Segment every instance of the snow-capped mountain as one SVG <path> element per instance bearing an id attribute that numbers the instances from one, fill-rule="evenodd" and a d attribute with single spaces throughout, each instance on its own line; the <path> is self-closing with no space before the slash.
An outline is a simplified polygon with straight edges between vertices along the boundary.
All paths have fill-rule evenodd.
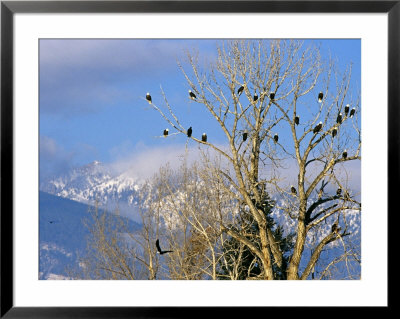
<path id="1" fill-rule="evenodd" d="M 118 173 L 113 172 L 110 168 L 98 161 L 92 163 L 76 168 L 65 174 L 41 182 L 40 190 L 54 195 L 80 202 L 93 205 L 97 199 L 100 206 L 105 207 L 111 210 L 115 209 L 117 204 L 121 211 L 136 205 L 136 193 L 140 187 L 141 181 L 131 176 L 128 172 Z"/>

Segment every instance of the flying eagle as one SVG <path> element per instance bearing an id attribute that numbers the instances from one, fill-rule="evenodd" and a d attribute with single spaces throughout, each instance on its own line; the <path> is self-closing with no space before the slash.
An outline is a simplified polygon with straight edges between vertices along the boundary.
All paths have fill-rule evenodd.
<path id="1" fill-rule="evenodd" d="M 189 95 L 191 99 L 196 99 L 196 95 L 190 90 L 189 91 Z"/>
<path id="2" fill-rule="evenodd" d="M 297 115 L 294 120 L 294 123 L 297 125 L 299 125 L 299 118 Z"/>
<path id="3" fill-rule="evenodd" d="M 313 132 L 315 134 L 319 132 L 321 130 L 322 126 L 322 122 L 318 122 L 320 123 L 314 127 Z"/>
<path id="4" fill-rule="evenodd" d="M 342 113 L 339 113 L 337 117 L 336 123 L 337 122 L 339 124 L 343 123 L 342 122 Z"/>
<path id="5" fill-rule="evenodd" d="M 293 195 L 297 195 L 297 193 L 296 189 L 292 184 L 291 188 L 291 192 Z"/>
<path id="6" fill-rule="evenodd" d="M 248 134 L 247 130 L 246 132 L 245 130 L 243 133 L 243 142 L 247 140 Z"/>
<path id="7" fill-rule="evenodd" d="M 207 142 L 207 137 L 206 133 L 203 133 L 202 136 L 202 140 L 203 142 Z"/>
<path id="8" fill-rule="evenodd" d="M 192 134 L 192 127 L 189 127 L 188 131 L 187 129 L 187 136 L 190 138 Z"/>
<path id="9" fill-rule="evenodd" d="M 347 157 L 347 152 L 345 149 L 344 152 L 342 154 L 343 159 L 346 159 Z"/>
<path id="10" fill-rule="evenodd" d="M 344 109 L 345 115 L 347 116 L 349 112 L 350 105 L 348 104 L 347 104 Z"/>
<path id="11" fill-rule="evenodd" d="M 169 128 L 165 129 L 163 133 L 164 137 L 167 137 L 168 135 L 169 129 L 167 129 Z"/>
<path id="12" fill-rule="evenodd" d="M 355 113 L 355 108 L 352 108 L 351 112 L 350 110 L 350 117 L 353 117 Z"/>
<path id="13" fill-rule="evenodd" d="M 276 133 L 273 138 L 275 143 L 277 143 L 279 138 L 278 134 Z"/>
<path id="14" fill-rule="evenodd" d="M 270 94 L 270 99 L 273 100 L 274 100 L 275 96 L 275 94 L 276 93 L 272 92 Z"/>
<path id="15" fill-rule="evenodd" d="M 337 129 L 335 128 L 333 128 L 332 133 L 332 137 L 334 138 L 337 134 Z"/>
<path id="16" fill-rule="evenodd" d="M 318 95 L 318 102 L 321 103 L 323 99 L 323 94 L 321 91 Z"/>
<path id="17" fill-rule="evenodd" d="M 253 100 L 254 102 L 258 100 L 258 96 L 256 92 L 255 91 L 253 98 Z"/>
<path id="18" fill-rule="evenodd" d="M 149 103 L 150 105 L 152 103 L 152 99 L 149 93 L 146 94 L 146 99 Z"/>
<path id="19" fill-rule="evenodd" d="M 159 243 L 159 239 L 157 239 L 156 242 L 156 246 L 157 250 L 160 255 L 171 252 L 174 252 L 171 250 L 167 250 L 165 251 L 161 250 Z"/>
<path id="20" fill-rule="evenodd" d="M 243 84 L 242 87 L 241 85 L 237 91 L 237 94 L 240 96 L 242 93 L 244 89 L 244 88 Z"/>

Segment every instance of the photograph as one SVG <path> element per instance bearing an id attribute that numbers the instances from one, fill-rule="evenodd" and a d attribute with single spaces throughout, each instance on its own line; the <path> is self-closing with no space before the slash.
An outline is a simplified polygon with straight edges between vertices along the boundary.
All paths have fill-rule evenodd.
<path id="1" fill-rule="evenodd" d="M 50 38 L 38 38 L 39 187 L 38 192 L 38 280 L 356 280 L 362 280 L 361 199 L 362 118 L 361 81 L 361 38 Z"/>

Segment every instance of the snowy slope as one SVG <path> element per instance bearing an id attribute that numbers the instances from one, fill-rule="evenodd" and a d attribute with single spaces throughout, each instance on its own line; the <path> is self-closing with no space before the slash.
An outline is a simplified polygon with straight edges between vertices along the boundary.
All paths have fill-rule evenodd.
<path id="1" fill-rule="evenodd" d="M 83 203 L 93 205 L 97 199 L 102 207 L 106 207 L 109 210 L 114 210 L 118 204 L 121 210 L 132 210 L 137 202 L 136 195 L 141 183 L 139 180 L 132 177 L 126 172 L 117 174 L 113 172 L 98 160 L 84 166 L 73 169 L 65 174 L 41 182 L 40 190 L 51 194 Z"/>
<path id="2" fill-rule="evenodd" d="M 90 222 L 90 218 L 89 209 L 93 209 L 93 207 L 67 199 L 56 196 L 40 191 L 39 194 L 39 279 L 68 279 L 69 275 L 67 268 L 74 269 L 79 268 L 78 257 L 85 255 L 86 242 L 86 238 L 88 231 L 82 221 L 86 219 Z M 133 229 L 138 229 L 139 225 L 127 219 L 127 221 Z"/>

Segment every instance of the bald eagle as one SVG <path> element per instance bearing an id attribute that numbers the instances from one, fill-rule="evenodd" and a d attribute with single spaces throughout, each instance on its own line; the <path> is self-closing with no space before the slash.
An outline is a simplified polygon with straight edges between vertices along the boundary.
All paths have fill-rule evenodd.
<path id="1" fill-rule="evenodd" d="M 334 138 L 337 134 L 337 129 L 335 128 L 333 128 L 332 133 L 332 137 Z"/>
<path id="2" fill-rule="evenodd" d="M 350 110 L 350 117 L 353 117 L 355 113 L 355 108 L 352 108 L 351 112 Z"/>
<path id="3" fill-rule="evenodd" d="M 256 92 L 255 91 L 253 98 L 253 100 L 254 102 L 258 100 L 258 96 Z"/>
<path id="4" fill-rule="evenodd" d="M 273 138 L 274 139 L 274 143 L 277 143 L 279 138 L 278 134 L 276 133 Z"/>
<path id="5" fill-rule="evenodd" d="M 347 152 L 345 149 L 344 152 L 342 154 L 343 159 L 346 159 L 347 157 Z"/>
<path id="6" fill-rule="evenodd" d="M 291 192 L 293 195 L 297 195 L 297 193 L 296 189 L 292 184 L 291 188 Z"/>
<path id="7" fill-rule="evenodd" d="M 274 92 L 270 92 L 270 99 L 273 100 L 275 99 L 275 93 Z"/>
<path id="8" fill-rule="evenodd" d="M 161 250 L 161 248 L 159 244 L 159 239 L 156 240 L 156 245 L 157 251 L 160 255 L 171 252 L 174 252 L 171 250 L 167 250 L 165 251 Z"/>
<path id="9" fill-rule="evenodd" d="M 322 126 L 322 122 L 318 122 L 320 123 L 314 127 L 313 132 L 315 134 L 319 132 L 321 130 Z"/>
<path id="10" fill-rule="evenodd" d="M 164 137 L 167 137 L 168 135 L 169 129 L 167 129 L 169 128 L 165 129 L 163 133 Z"/>
<path id="11" fill-rule="evenodd" d="M 191 99 L 196 99 L 196 95 L 190 90 L 189 91 L 189 95 Z"/>
<path id="12" fill-rule="evenodd" d="M 297 115 L 294 120 L 294 123 L 297 125 L 299 125 L 299 118 Z"/>
<path id="13" fill-rule="evenodd" d="M 207 137 L 206 133 L 203 133 L 202 136 L 202 140 L 203 142 L 207 142 Z"/>
<path id="14" fill-rule="evenodd" d="M 342 189 L 340 188 L 338 188 L 336 194 L 338 196 L 340 196 L 342 192 Z"/>
<path id="15" fill-rule="evenodd" d="M 152 99 L 150 94 L 148 92 L 146 95 L 146 99 L 149 103 L 150 105 L 152 103 Z"/>
<path id="16" fill-rule="evenodd" d="M 244 88 L 243 84 L 242 87 L 241 85 L 237 91 L 237 94 L 240 96 L 242 93 L 244 89 Z"/>
<path id="17" fill-rule="evenodd" d="M 345 115 L 347 116 L 349 112 L 350 105 L 348 104 L 347 104 L 344 109 Z"/>
<path id="18" fill-rule="evenodd" d="M 247 140 L 248 133 L 249 132 L 245 131 L 243 133 L 243 142 Z"/>
<path id="19" fill-rule="evenodd" d="M 323 94 L 321 91 L 318 95 L 318 102 L 321 103 L 323 99 Z"/>
<path id="20" fill-rule="evenodd" d="M 343 123 L 342 122 L 342 113 L 339 113 L 337 117 L 336 123 L 337 122 L 339 124 Z"/>
<path id="21" fill-rule="evenodd" d="M 338 228 L 338 220 L 332 225 L 331 229 L 332 233 L 337 233 L 339 229 Z"/>
<path id="22" fill-rule="evenodd" d="M 188 131 L 187 129 L 187 136 L 190 138 L 192 134 L 192 127 L 189 127 Z"/>

